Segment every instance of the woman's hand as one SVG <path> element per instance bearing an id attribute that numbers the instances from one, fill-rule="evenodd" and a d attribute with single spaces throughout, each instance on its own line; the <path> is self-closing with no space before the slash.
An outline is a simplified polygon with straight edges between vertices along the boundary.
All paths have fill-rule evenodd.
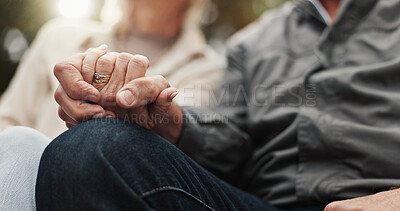
<path id="1" fill-rule="evenodd" d="M 83 69 L 83 61 L 88 56 L 88 52 L 86 53 L 79 53 L 55 65 L 54 69 L 54 73 L 60 84 L 56 91 L 54 96 L 56 101 L 60 106 L 58 112 L 61 119 L 65 121 L 68 128 L 85 121 L 97 118 L 103 118 L 112 114 L 99 105 L 101 98 L 100 92 L 88 82 L 89 80 L 87 74 L 84 78 Z M 106 46 L 101 46 L 89 54 L 105 55 L 107 49 Z M 92 102 L 94 103 L 87 103 Z"/>

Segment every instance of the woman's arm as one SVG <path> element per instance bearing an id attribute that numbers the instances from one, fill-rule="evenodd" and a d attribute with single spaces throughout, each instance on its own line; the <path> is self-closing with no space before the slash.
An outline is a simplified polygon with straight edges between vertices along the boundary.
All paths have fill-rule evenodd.
<path id="1" fill-rule="evenodd" d="M 19 125 L 34 127 L 35 120 L 39 114 L 38 112 L 41 103 L 50 92 L 50 83 L 48 80 L 48 72 L 51 73 L 44 61 L 42 50 L 41 46 L 45 45 L 45 40 L 43 34 L 39 34 L 37 39 L 33 43 L 31 47 L 23 58 L 17 70 L 15 75 L 6 91 L 1 98 L 0 107 L 0 130 L 4 130 L 7 127 Z"/>

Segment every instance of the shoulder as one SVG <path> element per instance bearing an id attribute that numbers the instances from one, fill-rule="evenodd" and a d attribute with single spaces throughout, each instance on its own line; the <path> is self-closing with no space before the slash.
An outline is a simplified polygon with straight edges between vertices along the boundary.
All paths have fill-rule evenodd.
<path id="1" fill-rule="evenodd" d="M 186 71 L 191 68 L 190 72 L 194 72 L 200 69 L 215 70 L 219 70 L 223 69 L 224 61 L 223 55 L 219 55 L 206 41 L 203 34 L 200 29 L 189 29 L 191 30 L 186 30 L 173 46 L 163 58 L 163 62 L 172 63 L 167 60 L 175 60 L 178 66 L 179 66 Z"/>
<path id="2" fill-rule="evenodd" d="M 291 19 L 292 14 L 294 13 L 296 8 L 295 3 L 289 2 L 279 8 L 271 10 L 265 13 L 257 20 L 235 34 L 228 40 L 227 45 L 228 50 L 240 50 L 253 49 L 253 50 L 261 48 L 267 45 L 279 45 L 283 44 L 285 28 L 288 23 Z"/>
<path id="3" fill-rule="evenodd" d="M 32 66 L 28 68 L 36 68 L 36 71 L 42 73 L 51 80 L 54 86 L 58 84 L 54 78 L 51 70 L 52 70 L 55 64 L 71 56 L 76 53 L 84 51 L 81 46 L 91 37 L 101 37 L 107 34 L 107 28 L 103 24 L 92 21 L 80 21 L 61 19 L 55 19 L 46 23 L 39 31 L 24 57 L 24 58 L 20 66 L 23 67 Z"/>
<path id="4" fill-rule="evenodd" d="M 87 20 L 77 20 L 55 19 L 46 23 L 39 31 L 29 50 L 30 54 L 40 55 L 46 63 L 50 66 L 54 65 L 55 63 L 64 59 L 76 53 L 84 51 L 87 49 L 86 43 L 92 43 L 94 39 L 104 41 L 105 45 L 109 39 L 111 27 L 110 27 L 98 22 Z"/>
<path id="5" fill-rule="evenodd" d="M 33 44 L 39 45 L 43 50 L 47 50 L 52 51 L 57 50 L 61 51 L 66 50 L 70 53 L 70 51 L 77 51 L 82 44 L 87 40 L 92 37 L 103 37 L 109 35 L 112 26 L 108 26 L 99 22 L 88 20 L 75 20 L 59 19 L 55 19 L 46 23 L 39 31 Z"/>
<path id="6" fill-rule="evenodd" d="M 224 65 L 224 56 L 220 54 L 219 54 L 211 47 L 207 45 L 204 49 L 202 53 L 202 56 L 198 59 L 200 60 L 205 64 L 209 66 L 213 66 L 215 68 L 219 70 L 223 69 Z"/>
<path id="7" fill-rule="evenodd" d="M 49 21 L 41 28 L 38 35 L 41 36 L 52 36 L 61 35 L 65 36 L 76 35 L 84 35 L 96 33 L 104 33 L 110 30 L 111 27 L 99 22 L 94 21 L 90 20 L 72 20 L 66 19 L 58 18 Z"/>

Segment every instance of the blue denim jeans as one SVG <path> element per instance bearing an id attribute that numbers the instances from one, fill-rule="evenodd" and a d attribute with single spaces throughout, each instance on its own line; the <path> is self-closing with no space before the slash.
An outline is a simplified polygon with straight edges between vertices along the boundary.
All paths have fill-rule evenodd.
<path id="1" fill-rule="evenodd" d="M 263 200 L 222 181 L 192 160 L 177 148 L 159 136 L 138 126 L 114 119 L 103 119 L 86 122 L 72 128 L 54 140 L 46 149 L 41 159 L 36 188 L 36 201 L 38 210 L 190 210 L 194 211 L 205 210 L 278 210 Z M 314 210 L 310 209 L 296 209 L 298 210 Z M 324 209 L 320 207 L 315 210 L 319 210 Z"/>

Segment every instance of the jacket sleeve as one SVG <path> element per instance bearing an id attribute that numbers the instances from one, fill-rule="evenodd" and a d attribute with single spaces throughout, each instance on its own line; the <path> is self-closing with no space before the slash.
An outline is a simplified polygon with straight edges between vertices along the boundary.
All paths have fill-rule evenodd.
<path id="1" fill-rule="evenodd" d="M 184 119 L 183 130 L 178 145 L 179 148 L 198 163 L 219 177 L 231 183 L 235 183 L 238 172 L 248 159 L 252 149 L 252 143 L 246 131 L 246 92 L 244 84 L 244 69 L 241 65 L 244 59 L 240 47 L 229 52 L 228 59 L 228 66 L 225 72 L 222 83 L 217 96 L 211 97 L 212 102 L 215 106 L 211 109 L 207 109 L 192 107 L 183 107 Z"/>
<path id="2" fill-rule="evenodd" d="M 45 47 L 45 38 L 42 31 L 32 44 L 30 48 L 24 56 L 8 88 L 2 96 L 0 103 L 0 131 L 1 131 L 8 127 L 13 126 L 22 125 L 30 127 L 34 127 L 36 117 L 41 114 L 38 113 L 41 103 L 48 94 L 50 89 L 48 79 L 49 71 L 44 61 L 43 54 L 41 49 Z"/>

